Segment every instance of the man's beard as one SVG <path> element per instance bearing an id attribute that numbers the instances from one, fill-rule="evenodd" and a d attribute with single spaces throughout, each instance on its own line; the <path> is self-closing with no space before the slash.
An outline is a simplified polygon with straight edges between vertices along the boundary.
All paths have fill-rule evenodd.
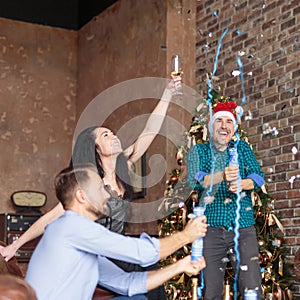
<path id="1" fill-rule="evenodd" d="M 108 214 L 109 210 L 106 204 L 103 208 L 103 211 L 99 211 L 101 210 L 95 208 L 94 206 L 90 205 L 89 205 L 87 209 L 87 211 L 91 213 L 98 219 L 100 219 L 106 217 Z"/>

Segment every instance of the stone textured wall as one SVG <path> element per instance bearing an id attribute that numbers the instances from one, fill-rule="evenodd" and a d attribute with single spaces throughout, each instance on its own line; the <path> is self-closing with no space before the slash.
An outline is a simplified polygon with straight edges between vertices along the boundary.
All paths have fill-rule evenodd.
<path id="1" fill-rule="evenodd" d="M 140 87 L 140 93 L 136 99 L 130 98 L 131 87 L 120 93 L 117 84 L 126 84 L 126 80 L 133 80 L 145 77 L 170 78 L 171 66 L 171 56 L 178 53 L 182 56 L 185 73 L 184 78 L 185 83 L 193 88 L 195 80 L 194 68 L 195 62 L 195 20 L 196 4 L 195 0 L 173 1 L 149 0 L 145 1 L 125 0 L 120 0 L 91 21 L 79 31 L 79 40 L 78 59 L 79 71 L 78 75 L 77 122 L 78 131 L 82 131 L 82 118 L 86 119 L 87 126 L 94 124 L 105 125 L 117 133 L 121 140 L 124 148 L 132 143 L 145 126 L 148 115 L 152 111 L 161 95 L 154 91 L 159 88 L 162 92 L 162 86 L 153 86 L 153 92 L 157 97 L 145 97 L 145 91 L 149 86 Z M 156 200 L 162 199 L 166 188 L 165 180 L 173 169 L 177 167 L 175 157 L 177 145 L 162 133 L 173 130 L 166 125 L 152 143 L 146 154 L 146 174 L 151 177 L 161 169 L 156 158 L 159 154 L 167 163 L 167 167 L 160 180 L 153 184 L 149 184 L 151 180 L 147 179 L 147 193 L 145 198 L 136 201 L 140 203 L 152 203 L 153 207 L 145 209 L 143 205 L 136 209 L 132 214 L 139 215 L 147 214 L 157 216 L 157 205 Z M 152 234 L 157 234 L 157 225 L 156 221 L 147 223 L 129 224 L 128 232 L 138 234 L 142 231 L 146 231 Z M 169 105 L 168 116 L 182 124 L 189 125 L 191 115 L 185 118 L 183 110 L 179 110 L 176 105 Z M 176 132 L 177 139 L 181 142 L 183 132 Z M 125 99 L 122 105 L 112 106 L 121 99 Z M 91 103 L 97 103 L 96 108 L 89 111 Z M 90 117 L 85 118 L 87 110 Z M 138 87 L 138 82 L 133 86 Z"/>
<path id="2" fill-rule="evenodd" d="M 66 165 L 70 157 L 71 143 L 74 128 L 75 112 L 77 53 L 76 32 L 4 19 L 0 19 L 0 136 L 0 147 L 1 151 L 0 164 L 0 180 L 1 184 L 0 197 L 0 212 L 14 212 L 15 208 L 10 204 L 10 195 L 17 190 L 36 190 L 44 192 L 48 195 L 48 202 L 44 210 L 51 208 L 57 202 L 53 190 L 53 177 L 60 169 Z"/>
<path id="3" fill-rule="evenodd" d="M 161 95 L 155 98 L 145 97 L 144 89 L 139 87 L 139 82 L 134 83 L 135 79 L 145 77 L 166 77 L 166 6 L 165 1 L 148 1 L 120 0 L 91 21 L 79 31 L 79 39 L 78 62 L 79 66 L 78 83 L 78 95 L 77 104 L 78 112 L 77 119 L 80 119 L 77 123 L 78 131 L 81 131 L 83 127 L 81 118 L 87 114 L 87 126 L 94 125 L 103 125 L 113 130 L 120 138 L 124 149 L 136 140 L 144 127 L 147 119 L 141 115 L 151 113 Z M 149 166 L 149 159 L 155 154 L 161 153 L 165 158 L 165 137 L 157 136 L 146 153 L 147 163 L 147 174 L 151 173 Z M 152 186 L 148 185 L 146 197 L 137 202 L 151 202 L 162 197 L 165 186 L 163 180 Z M 153 234 L 157 233 L 156 221 L 144 224 L 129 224 L 128 232 L 138 234 L 144 230 Z M 121 93 L 118 84 L 126 86 L 126 80 L 133 80 L 133 85 L 129 85 Z M 139 91 L 136 99 L 133 98 L 131 92 L 134 87 Z M 157 207 L 147 213 L 153 215 L 157 213 Z M 91 103 L 95 103 L 97 109 L 89 110 Z M 136 215 L 143 214 L 139 207 L 134 213 Z"/>
<path id="4" fill-rule="evenodd" d="M 220 78 L 221 92 L 226 96 L 232 96 L 240 102 L 243 95 L 240 77 L 234 77 L 232 71 L 238 70 L 236 58 L 240 56 L 243 66 L 244 83 L 247 101 L 244 107 L 244 115 L 242 127 L 247 133 L 266 176 L 266 181 L 269 193 L 275 198 L 275 207 L 280 213 L 285 235 L 285 240 L 289 248 L 289 259 L 293 262 L 294 255 L 300 246 L 300 199 L 299 195 L 300 179 L 299 165 L 300 115 L 299 97 L 300 91 L 300 12 L 299 1 L 198 1 L 197 14 L 197 31 L 196 62 L 197 86 L 204 96 L 208 89 L 205 83 L 207 73 L 213 72 L 218 42 L 224 30 L 228 27 L 228 32 L 223 40 L 223 44 L 220 52 L 216 75 Z M 299 293 L 300 287 L 296 281 L 296 288 Z M 292 152 L 293 148 L 299 152 Z"/>

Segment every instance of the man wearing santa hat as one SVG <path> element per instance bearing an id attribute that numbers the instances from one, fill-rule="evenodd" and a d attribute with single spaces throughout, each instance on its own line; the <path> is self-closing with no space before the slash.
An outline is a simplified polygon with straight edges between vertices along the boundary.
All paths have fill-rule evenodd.
<path id="1" fill-rule="evenodd" d="M 234 269 L 239 253 L 240 259 L 240 265 L 238 277 L 238 284 L 239 292 L 243 295 L 246 289 L 257 290 L 258 299 L 262 299 L 260 265 L 258 254 L 258 246 L 255 228 L 254 212 L 251 197 L 251 192 L 261 187 L 264 183 L 264 176 L 252 150 L 245 141 L 239 140 L 233 144 L 232 139 L 237 128 L 237 115 L 239 107 L 233 102 L 220 102 L 214 107 L 209 126 L 210 136 L 210 142 L 202 144 L 197 144 L 190 149 L 187 162 L 188 174 L 188 181 L 192 188 L 198 191 L 201 206 L 205 206 L 205 213 L 209 226 L 204 242 L 204 255 L 207 266 L 204 271 L 204 300 L 222 299 L 224 276 L 227 263 L 230 259 Z M 233 166 L 229 162 L 231 145 L 237 149 L 238 163 Z M 239 228 L 238 253 L 234 252 L 236 232 L 235 228 Z M 240 209 L 237 210 L 237 201 L 240 201 Z"/>

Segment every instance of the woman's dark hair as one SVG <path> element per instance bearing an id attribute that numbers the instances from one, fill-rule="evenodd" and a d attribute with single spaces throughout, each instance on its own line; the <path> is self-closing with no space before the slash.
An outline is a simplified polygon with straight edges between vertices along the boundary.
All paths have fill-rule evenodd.
<path id="1" fill-rule="evenodd" d="M 87 128 L 80 133 L 77 138 L 73 150 L 72 157 L 70 163 L 71 166 L 77 164 L 87 163 L 91 163 L 95 165 L 101 178 L 103 178 L 105 174 L 102 165 L 102 161 L 100 156 L 97 150 L 95 141 L 96 137 L 95 129 L 101 128 L 98 126 L 93 126 Z M 127 160 L 123 153 L 120 153 L 117 159 L 115 173 L 116 171 L 117 181 L 121 183 L 125 190 L 124 198 L 131 200 L 132 199 L 133 189 L 130 183 L 130 179 L 128 169 L 128 165 Z"/>

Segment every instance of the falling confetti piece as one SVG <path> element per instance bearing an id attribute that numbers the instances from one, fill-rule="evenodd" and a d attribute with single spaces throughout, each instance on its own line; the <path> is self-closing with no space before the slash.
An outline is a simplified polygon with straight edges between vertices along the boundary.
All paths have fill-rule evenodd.
<path id="1" fill-rule="evenodd" d="M 290 183 L 293 184 L 295 179 L 296 179 L 296 176 L 292 176 L 289 180 Z"/>
<path id="2" fill-rule="evenodd" d="M 279 133 L 276 127 L 271 128 L 268 123 L 264 124 L 263 125 L 263 135 L 266 135 L 270 133 L 274 136 L 277 136 Z"/>
<path id="3" fill-rule="evenodd" d="M 224 204 L 228 204 L 229 203 L 233 201 L 229 198 L 226 198 L 224 202 Z"/>
<path id="4" fill-rule="evenodd" d="M 229 258 L 225 257 L 224 258 L 223 257 L 221 261 L 223 262 L 221 263 L 225 263 L 230 262 Z"/>
<path id="5" fill-rule="evenodd" d="M 238 54 L 239 56 L 243 56 L 247 53 L 244 51 L 239 51 Z"/>
<path id="6" fill-rule="evenodd" d="M 247 73 L 247 75 L 252 76 L 253 74 L 253 72 L 251 71 Z"/>
<path id="7" fill-rule="evenodd" d="M 273 136 L 277 136 L 279 133 L 277 129 L 275 128 L 277 127 L 273 127 L 273 128 L 271 132 Z"/>
<path id="8" fill-rule="evenodd" d="M 239 35 L 243 34 L 242 33 L 242 31 L 238 30 L 236 30 L 236 33 Z"/>
<path id="9" fill-rule="evenodd" d="M 298 151 L 298 149 L 294 146 L 293 145 L 292 152 L 294 154 L 296 154 Z"/>
<path id="10" fill-rule="evenodd" d="M 236 77 L 240 75 L 240 71 L 238 70 L 233 70 L 232 73 L 233 76 Z"/>
<path id="11" fill-rule="evenodd" d="M 291 190 L 293 188 L 293 184 L 296 178 L 296 176 L 292 176 L 289 180 L 289 181 L 291 185 Z"/>
<path id="12" fill-rule="evenodd" d="M 214 16 L 217 17 L 218 17 L 218 10 L 214 10 Z"/>
<path id="13" fill-rule="evenodd" d="M 184 207 L 185 203 L 184 202 L 180 202 L 178 205 L 179 209 L 180 208 Z"/>
<path id="14" fill-rule="evenodd" d="M 252 114 L 250 110 L 248 110 L 248 113 L 245 117 L 246 122 L 248 120 L 252 120 L 253 118 Z"/>
<path id="15" fill-rule="evenodd" d="M 210 48 L 209 44 L 205 44 L 203 48 L 205 52 L 206 51 L 209 51 L 210 49 Z"/>

